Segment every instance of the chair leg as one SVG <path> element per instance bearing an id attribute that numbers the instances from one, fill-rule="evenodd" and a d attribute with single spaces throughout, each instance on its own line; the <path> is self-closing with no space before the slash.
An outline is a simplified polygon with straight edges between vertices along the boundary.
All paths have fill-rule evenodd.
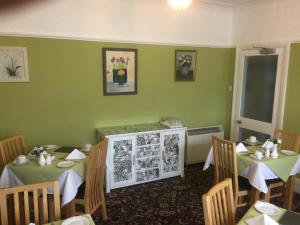
<path id="1" fill-rule="evenodd" d="M 270 196 L 271 192 L 270 194 L 271 190 L 270 188 L 269 188 L 267 193 L 262 195 L 264 196 L 263 200 L 266 202 L 269 202 L 270 200 Z"/>
<path id="2" fill-rule="evenodd" d="M 293 199 L 295 186 L 295 176 L 290 176 L 286 186 L 285 196 L 284 203 L 284 208 L 289 209 L 287 210 L 292 210 L 293 203 Z"/>
<path id="3" fill-rule="evenodd" d="M 103 190 L 102 192 L 101 190 L 101 203 L 100 207 L 102 208 L 100 208 L 103 219 L 105 221 L 107 220 L 107 216 L 106 205 L 104 194 Z"/>

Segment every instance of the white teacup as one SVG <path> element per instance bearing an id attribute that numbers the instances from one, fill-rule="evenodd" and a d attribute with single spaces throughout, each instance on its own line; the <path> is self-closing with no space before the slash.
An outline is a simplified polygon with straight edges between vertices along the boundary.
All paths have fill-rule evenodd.
<path id="1" fill-rule="evenodd" d="M 90 144 L 85 144 L 84 149 L 84 151 L 89 151 L 91 149 L 92 145 Z"/>
<path id="2" fill-rule="evenodd" d="M 19 155 L 17 158 L 16 162 L 19 164 L 21 164 L 26 163 L 27 159 L 25 155 Z"/>
<path id="3" fill-rule="evenodd" d="M 263 153 L 260 151 L 255 151 L 255 157 L 258 159 L 262 159 L 263 157 Z"/>
<path id="4" fill-rule="evenodd" d="M 251 136 L 250 135 L 249 140 L 251 143 L 256 143 L 257 141 L 257 140 L 255 136 Z"/>

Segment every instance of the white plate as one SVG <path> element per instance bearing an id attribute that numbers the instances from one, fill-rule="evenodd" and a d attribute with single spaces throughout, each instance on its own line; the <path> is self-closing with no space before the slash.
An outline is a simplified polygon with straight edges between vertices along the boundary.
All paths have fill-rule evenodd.
<path id="1" fill-rule="evenodd" d="M 58 163 L 57 163 L 56 167 L 57 165 L 57 167 L 66 168 L 70 167 L 76 164 L 76 162 L 72 161 L 62 161 Z"/>
<path id="2" fill-rule="evenodd" d="M 89 225 L 90 223 L 88 218 L 84 216 L 76 216 L 65 220 L 61 225 Z"/>
<path id="3" fill-rule="evenodd" d="M 26 159 L 26 161 L 22 163 L 17 162 L 17 160 L 16 158 L 13 162 L 14 165 L 24 165 L 28 163 L 28 159 Z"/>
<path id="4" fill-rule="evenodd" d="M 296 155 L 299 154 L 295 152 L 290 150 L 281 150 L 280 152 L 283 154 L 290 156 Z"/>
<path id="5" fill-rule="evenodd" d="M 44 145 L 44 147 L 48 150 L 54 149 L 60 147 L 57 145 Z"/>
<path id="6" fill-rule="evenodd" d="M 263 156 L 261 159 L 257 158 L 255 154 L 250 154 L 249 156 L 254 159 L 257 160 L 262 160 L 266 157 Z"/>
<path id="7" fill-rule="evenodd" d="M 262 213 L 264 213 L 270 216 L 274 216 L 282 214 L 281 213 L 281 212 L 280 208 L 272 204 L 265 202 L 257 201 L 254 206 L 256 210 Z"/>

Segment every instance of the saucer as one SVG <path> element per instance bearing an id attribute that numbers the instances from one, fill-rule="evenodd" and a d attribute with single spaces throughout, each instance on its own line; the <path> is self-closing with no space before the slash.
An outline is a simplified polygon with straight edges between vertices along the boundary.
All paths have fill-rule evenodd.
<path id="1" fill-rule="evenodd" d="M 27 160 L 21 163 L 17 162 L 17 160 L 16 158 L 13 162 L 14 165 L 23 165 L 27 164 L 29 160 L 27 159 L 25 159 Z"/>
<path id="2" fill-rule="evenodd" d="M 253 159 L 258 160 L 262 160 L 266 157 L 264 156 L 261 158 L 257 158 L 255 154 L 251 154 L 249 156 Z"/>

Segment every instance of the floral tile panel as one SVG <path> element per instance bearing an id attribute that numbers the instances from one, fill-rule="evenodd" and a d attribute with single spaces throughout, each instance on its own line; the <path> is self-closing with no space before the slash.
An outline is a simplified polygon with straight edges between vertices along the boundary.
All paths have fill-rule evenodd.
<path id="1" fill-rule="evenodd" d="M 163 169 L 164 173 L 174 172 L 179 170 L 179 142 L 180 138 L 179 134 L 171 134 L 169 135 L 165 135 L 164 138 L 164 148 L 162 156 L 163 164 Z"/>
<path id="2" fill-rule="evenodd" d="M 160 160 L 159 156 L 155 156 L 157 157 L 152 157 L 140 159 L 137 160 L 137 167 L 136 169 L 138 170 L 150 168 L 157 167 L 159 166 L 159 162 Z"/>
<path id="3" fill-rule="evenodd" d="M 114 141 L 113 144 L 114 153 L 113 158 L 114 171 L 113 175 L 113 179 L 114 183 L 130 180 L 132 179 L 132 140 L 130 139 L 131 140 L 126 140 Z"/>
<path id="4" fill-rule="evenodd" d="M 136 151 L 137 151 L 136 153 L 137 158 L 147 157 L 151 156 L 155 156 L 159 155 L 160 150 L 160 146 L 159 144 L 157 145 L 153 145 L 141 147 L 138 147 Z"/>
<path id="5" fill-rule="evenodd" d="M 147 133 L 145 134 L 137 135 L 137 146 L 149 145 L 154 144 L 159 144 L 160 142 L 160 133 Z"/>
<path id="6" fill-rule="evenodd" d="M 159 177 L 159 168 L 152 168 L 154 169 L 149 169 L 141 171 L 137 171 L 137 176 L 136 178 L 137 182 L 152 180 L 160 178 Z"/>

